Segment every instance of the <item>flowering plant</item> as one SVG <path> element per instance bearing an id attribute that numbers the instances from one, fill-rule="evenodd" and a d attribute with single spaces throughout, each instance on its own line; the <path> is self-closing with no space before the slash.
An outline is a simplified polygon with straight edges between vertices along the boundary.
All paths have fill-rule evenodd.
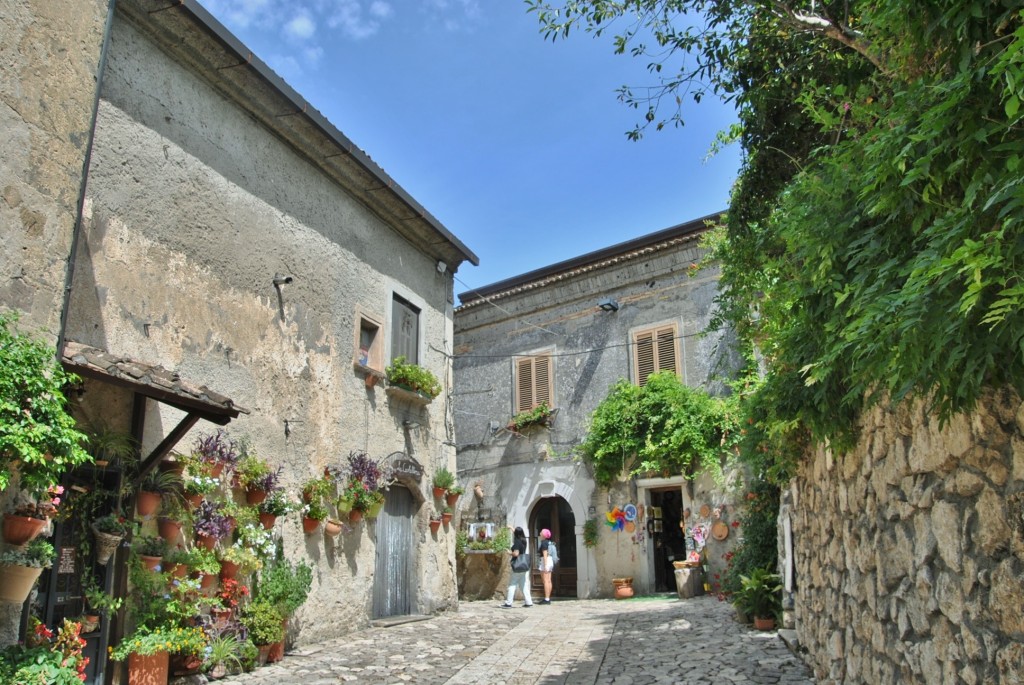
<path id="1" fill-rule="evenodd" d="M 238 528 L 238 542 L 252 550 L 261 560 L 273 558 L 276 550 L 272 531 L 264 529 L 259 523 L 243 525 Z"/>
<path id="2" fill-rule="evenodd" d="M 220 479 L 207 475 L 200 474 L 189 476 L 183 480 L 183 489 L 186 496 L 205 495 L 209 494 L 217 490 L 220 485 Z"/>
<path id="3" fill-rule="evenodd" d="M 28 517 L 38 519 L 45 519 L 53 517 L 57 514 L 57 508 L 62 500 L 61 496 L 64 492 L 63 486 L 57 485 L 52 485 L 47 488 L 44 494 L 40 496 L 37 502 L 33 503 L 27 503 L 16 507 L 13 511 L 14 515 Z"/>
<path id="4" fill-rule="evenodd" d="M 229 469 L 233 469 L 240 456 L 237 445 L 223 430 L 218 430 L 216 434 L 199 437 L 192 455 L 200 462 L 212 466 L 222 464 Z"/>
<path id="5" fill-rule="evenodd" d="M 221 560 L 239 565 L 241 573 L 246 574 L 262 568 L 263 563 L 254 551 L 240 543 L 235 544 L 223 550 L 220 555 Z"/>
<path id="6" fill-rule="evenodd" d="M 36 618 L 32 616 L 30 625 L 31 631 L 24 645 L 14 645 L 0 652 L 0 683 L 46 683 L 56 685 L 77 685 L 86 679 L 85 670 L 90 658 L 82 656 L 82 649 L 86 642 L 80 636 L 81 624 L 66 619 L 56 635 Z"/>
<path id="7" fill-rule="evenodd" d="M 251 488 L 256 489 L 263 480 L 274 473 L 269 465 L 258 457 L 254 452 L 248 452 L 240 458 L 235 467 L 235 473 L 238 479 L 239 484 L 244 488 Z"/>
<path id="8" fill-rule="evenodd" d="M 295 509 L 295 504 L 289 500 L 287 494 L 282 490 L 278 489 L 270 493 L 264 501 L 258 505 L 258 510 L 263 513 L 270 514 L 276 516 L 282 516 L 287 514 Z"/>
<path id="9" fill-rule="evenodd" d="M 217 595 L 225 608 L 233 609 L 238 607 L 241 600 L 250 596 L 249 587 L 238 582 L 237 580 L 228 578 L 222 581 L 220 590 Z"/>
<path id="10" fill-rule="evenodd" d="M 200 627 L 168 627 L 150 628 L 142 627 L 125 637 L 111 653 L 113 660 L 122 660 L 133 654 L 149 656 L 162 652 L 177 654 L 200 654 L 208 643 L 208 637 Z"/>
<path id="11" fill-rule="evenodd" d="M 134 540 L 133 547 L 140 556 L 159 557 L 163 557 L 167 552 L 167 544 L 162 538 L 155 536 L 140 536 Z"/>
<path id="12" fill-rule="evenodd" d="M 196 534 L 219 539 L 231 533 L 231 524 L 228 517 L 223 514 L 219 504 L 204 500 L 194 511 L 193 529 Z"/>
<path id="13" fill-rule="evenodd" d="M 115 513 L 111 513 L 98 517 L 93 523 L 94 529 L 105 534 L 120 536 L 122 537 L 128 534 L 132 528 L 132 522 L 122 515 Z"/>
<path id="14" fill-rule="evenodd" d="M 320 521 L 326 519 L 329 513 L 321 499 L 316 499 L 304 505 L 302 509 L 302 517 Z"/>
<path id="15" fill-rule="evenodd" d="M 364 452 L 360 451 L 352 451 L 348 457 L 348 469 L 349 481 L 354 480 L 362 482 L 368 490 L 379 490 L 390 478 L 390 474 Z"/>

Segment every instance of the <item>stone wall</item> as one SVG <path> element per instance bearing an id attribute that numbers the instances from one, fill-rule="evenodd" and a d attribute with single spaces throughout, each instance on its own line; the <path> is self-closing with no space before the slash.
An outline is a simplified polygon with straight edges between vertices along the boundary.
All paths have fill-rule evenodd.
<path id="1" fill-rule="evenodd" d="M 837 454 L 821 448 L 802 468 L 790 488 L 795 569 L 795 613 L 800 643 L 805 646 L 819 683 L 1020 683 L 1024 672 L 1024 431 L 1024 405 L 1016 393 L 1002 392 L 988 398 L 973 413 L 956 417 L 943 427 L 920 400 L 891 411 L 876 409 L 866 415 L 859 445 L 849 453 Z"/>

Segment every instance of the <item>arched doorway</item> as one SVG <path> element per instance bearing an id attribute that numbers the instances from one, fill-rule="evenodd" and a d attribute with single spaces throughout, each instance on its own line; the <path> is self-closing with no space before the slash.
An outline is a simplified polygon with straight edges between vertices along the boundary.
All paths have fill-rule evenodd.
<path id="1" fill-rule="evenodd" d="M 415 561 L 413 545 L 413 516 L 415 505 L 412 495 L 407 488 L 396 485 L 387 490 L 385 504 L 376 522 L 376 546 L 375 579 L 373 590 L 373 618 L 410 615 L 416 602 Z"/>
<path id="2" fill-rule="evenodd" d="M 577 556 L 575 526 L 575 517 L 568 502 L 560 496 L 542 498 L 534 507 L 529 519 L 529 531 L 532 559 L 531 586 L 534 598 L 543 598 L 543 583 L 537 568 L 539 537 L 539 531 L 546 528 L 552 531 L 552 539 L 557 545 L 559 561 L 552 574 L 552 595 L 558 597 L 577 597 Z"/>

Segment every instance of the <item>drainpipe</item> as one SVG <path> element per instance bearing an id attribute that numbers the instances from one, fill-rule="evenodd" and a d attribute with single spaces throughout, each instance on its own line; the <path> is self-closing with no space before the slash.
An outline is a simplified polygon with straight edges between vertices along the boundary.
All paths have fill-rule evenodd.
<path id="1" fill-rule="evenodd" d="M 61 313 L 56 350 L 57 362 L 61 360 L 65 342 L 71 295 L 79 241 L 82 230 L 84 208 L 89 172 L 98 116 L 98 111 L 117 0 L 109 0 L 108 10 L 97 71 L 94 97 L 89 130 L 82 170 L 76 213 L 66 271 Z"/>

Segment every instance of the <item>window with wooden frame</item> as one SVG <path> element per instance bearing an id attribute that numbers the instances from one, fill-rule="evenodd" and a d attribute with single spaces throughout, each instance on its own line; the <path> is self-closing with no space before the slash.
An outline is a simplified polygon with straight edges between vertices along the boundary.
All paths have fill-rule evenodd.
<path id="1" fill-rule="evenodd" d="M 407 363 L 420 364 L 419 351 L 420 308 L 395 293 L 392 300 L 391 337 L 391 359 L 393 360 L 403 355 Z"/>
<path id="2" fill-rule="evenodd" d="M 664 371 L 670 371 L 678 375 L 680 371 L 680 360 L 678 337 L 678 327 L 675 323 L 638 331 L 633 333 L 633 363 L 635 372 L 634 377 L 637 385 L 641 386 L 645 385 L 649 376 L 655 372 Z"/>
<path id="3" fill-rule="evenodd" d="M 355 332 L 355 356 L 354 363 L 358 366 L 382 372 L 384 368 L 384 325 L 381 319 L 366 312 L 361 307 L 356 306 L 355 319 L 358 325 Z"/>
<path id="4" fill-rule="evenodd" d="M 552 358 L 549 354 L 515 358 L 515 413 L 527 412 L 546 402 L 549 407 L 553 407 L 553 387 Z"/>

